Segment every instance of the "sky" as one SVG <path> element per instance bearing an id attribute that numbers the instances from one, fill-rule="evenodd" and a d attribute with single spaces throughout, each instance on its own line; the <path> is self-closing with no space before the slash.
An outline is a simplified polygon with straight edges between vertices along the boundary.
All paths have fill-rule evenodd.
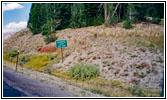
<path id="1" fill-rule="evenodd" d="M 8 35 L 16 32 L 22 29 L 26 28 L 29 16 L 31 5 L 31 3 L 3 3 L 3 36 L 4 38 L 8 37 Z"/>

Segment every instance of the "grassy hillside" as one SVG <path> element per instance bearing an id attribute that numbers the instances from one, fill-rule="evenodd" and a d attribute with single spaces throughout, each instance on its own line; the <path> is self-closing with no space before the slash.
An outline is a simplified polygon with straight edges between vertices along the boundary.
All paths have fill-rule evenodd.
<path id="1" fill-rule="evenodd" d="M 107 28 L 102 25 L 75 29 L 66 29 L 62 30 L 57 33 L 58 40 L 68 40 L 68 48 L 63 48 L 64 56 L 64 61 L 65 62 L 61 63 L 60 49 L 55 48 L 56 44 L 55 42 L 50 43 L 46 45 L 44 42 L 43 38 L 40 34 L 34 35 L 27 29 L 17 33 L 10 38 L 4 41 L 3 47 L 4 53 L 4 60 L 13 61 L 17 58 L 6 57 L 9 50 L 17 49 L 21 50 L 20 60 L 19 63 L 24 62 L 23 67 L 44 72 L 69 80 L 70 83 L 87 89 L 91 88 L 91 91 L 106 95 L 107 96 L 159 96 L 159 92 L 161 88 L 161 85 L 164 68 L 164 25 L 159 25 L 144 23 L 133 24 L 134 28 L 132 29 L 122 29 L 122 22 L 113 27 Z M 76 66 L 76 64 L 81 62 L 92 66 L 96 66 L 99 70 L 99 77 L 92 80 L 83 81 L 81 80 L 77 83 L 73 81 L 68 73 L 71 67 Z M 143 92 L 138 88 L 145 89 L 154 89 L 157 91 L 148 90 Z M 138 86 L 131 88 L 126 88 L 126 86 Z M 92 86 L 94 81 L 97 87 Z M 118 88 L 118 93 L 114 89 Z M 115 91 L 112 95 L 111 91 Z M 86 70 L 85 68 L 80 70 Z M 123 90 L 120 88 L 124 87 Z M 121 95 L 116 95 L 119 93 Z"/>

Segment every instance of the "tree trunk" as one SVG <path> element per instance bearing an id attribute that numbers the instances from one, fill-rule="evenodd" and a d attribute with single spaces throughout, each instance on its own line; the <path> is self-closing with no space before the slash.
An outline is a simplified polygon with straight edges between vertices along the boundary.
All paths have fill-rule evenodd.
<path id="1" fill-rule="evenodd" d="M 121 18 L 121 5 L 120 3 L 119 10 L 119 21 Z"/>
<path id="2" fill-rule="evenodd" d="M 114 13 L 113 11 L 112 17 L 114 17 L 114 15 L 119 5 L 119 3 L 118 3 L 115 8 Z"/>
<path id="3" fill-rule="evenodd" d="M 132 19 L 132 14 L 131 9 L 130 7 L 129 16 L 130 22 Z"/>
<path id="4" fill-rule="evenodd" d="M 105 17 L 104 20 L 105 22 L 103 23 L 107 24 L 107 5 L 108 4 L 104 3 L 104 13 Z"/>

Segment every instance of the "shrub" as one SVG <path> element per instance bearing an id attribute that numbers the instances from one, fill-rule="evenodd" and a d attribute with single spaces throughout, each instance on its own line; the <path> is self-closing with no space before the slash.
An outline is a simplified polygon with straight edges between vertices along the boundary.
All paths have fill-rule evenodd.
<path id="1" fill-rule="evenodd" d="M 128 29 L 130 29 L 134 27 L 131 25 L 131 21 L 129 20 L 125 21 L 123 24 L 123 28 Z"/>
<path id="2" fill-rule="evenodd" d="M 25 62 L 26 59 L 24 55 L 23 57 L 20 57 L 20 60 L 21 62 Z"/>
<path id="3" fill-rule="evenodd" d="M 134 86 L 130 88 L 130 92 L 131 90 L 132 94 L 137 95 L 141 97 L 145 97 L 146 95 L 143 90 L 137 87 L 138 86 Z"/>
<path id="4" fill-rule="evenodd" d="M 140 74 L 140 78 L 144 78 L 146 76 L 143 72 Z"/>
<path id="5" fill-rule="evenodd" d="M 41 53 L 48 52 L 55 52 L 56 50 L 56 46 L 47 46 L 43 47 L 40 51 Z"/>
<path id="6" fill-rule="evenodd" d="M 97 33 L 95 33 L 94 36 L 94 38 L 97 38 Z"/>
<path id="7" fill-rule="evenodd" d="M 30 61 L 30 57 L 28 56 L 22 56 L 19 58 L 19 62 L 21 66 Z"/>
<path id="8" fill-rule="evenodd" d="M 69 69 L 68 74 L 73 78 L 79 80 L 84 80 L 93 78 L 98 76 L 99 74 L 99 69 L 94 65 L 87 64 L 81 63 L 77 63 L 79 64 L 76 64 L 72 67 Z"/>
<path id="9" fill-rule="evenodd" d="M 44 39 L 45 43 L 48 44 L 48 43 L 56 41 L 58 37 L 57 38 L 56 34 L 48 34 L 50 35 L 46 35 Z"/>
<path id="10" fill-rule="evenodd" d="M 18 51 L 16 50 L 11 50 L 7 52 L 7 56 L 12 57 L 16 57 L 18 53 Z"/>
<path id="11" fill-rule="evenodd" d="M 159 24 L 161 20 L 161 19 L 157 17 L 158 18 L 154 17 L 153 16 L 152 23 L 157 24 Z"/>

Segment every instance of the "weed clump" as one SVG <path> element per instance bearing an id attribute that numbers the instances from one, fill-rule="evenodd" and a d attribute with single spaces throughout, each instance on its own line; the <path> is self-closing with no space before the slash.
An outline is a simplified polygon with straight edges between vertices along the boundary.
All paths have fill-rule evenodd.
<path id="1" fill-rule="evenodd" d="M 131 25 L 131 21 L 127 20 L 129 21 L 125 21 L 123 25 L 123 28 L 128 29 L 130 29 L 134 27 Z"/>
<path id="2" fill-rule="evenodd" d="M 97 38 L 97 33 L 95 33 L 94 36 L 94 38 Z"/>
<path id="3" fill-rule="evenodd" d="M 143 90 L 137 87 L 138 86 L 134 86 L 130 88 L 130 90 L 132 93 L 133 94 L 141 97 L 145 97 L 146 95 Z"/>
<path id="4" fill-rule="evenodd" d="M 94 65 L 87 64 L 81 63 L 77 63 L 79 64 L 76 64 L 72 67 L 69 69 L 68 74 L 73 78 L 79 80 L 84 80 L 82 81 L 96 77 L 99 75 L 99 69 Z"/>

